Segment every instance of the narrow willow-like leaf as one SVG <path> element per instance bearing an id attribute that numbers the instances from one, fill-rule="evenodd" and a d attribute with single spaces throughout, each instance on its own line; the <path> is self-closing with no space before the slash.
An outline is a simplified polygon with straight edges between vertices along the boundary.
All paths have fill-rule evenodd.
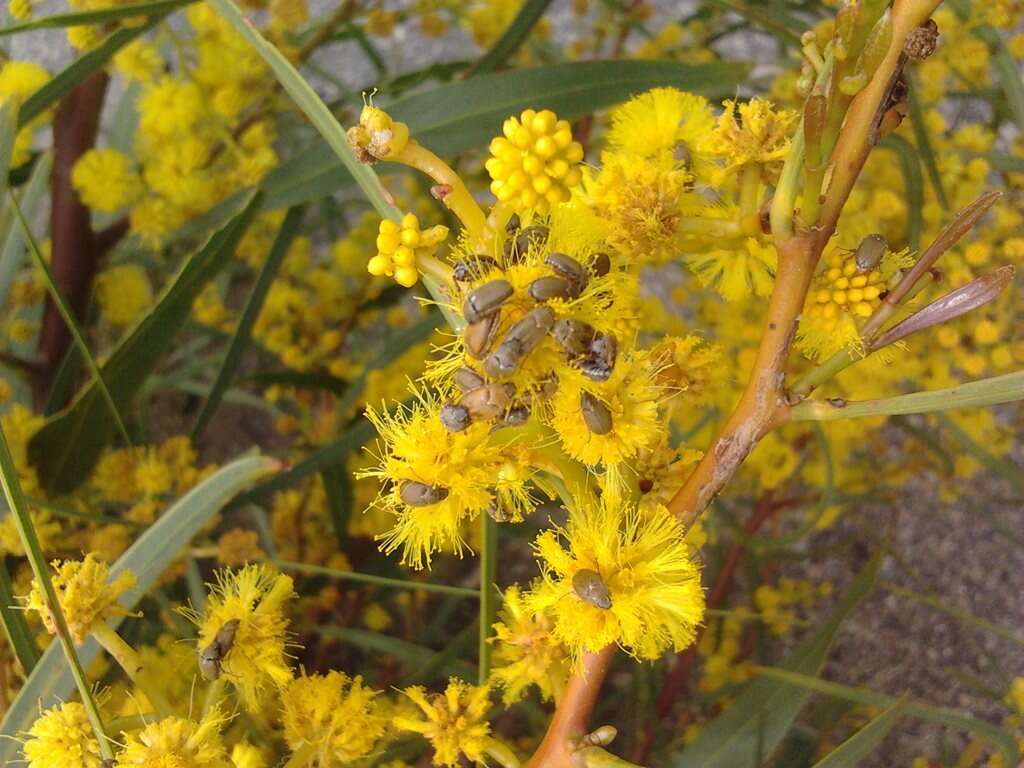
<path id="1" fill-rule="evenodd" d="M 806 400 L 791 408 L 791 418 L 795 421 L 829 421 L 870 416 L 925 413 L 995 405 L 1024 399 L 1024 371 L 970 382 L 946 389 L 920 392 L 889 398 L 852 402 L 839 399 L 821 400 Z"/>
<path id="2" fill-rule="evenodd" d="M 18 472 L 2 427 L 0 427 L 0 482 L 8 507 L 33 574 L 35 585 L 42 593 L 55 628 L 56 642 L 50 643 L 50 649 L 68 671 L 79 694 L 103 759 L 113 761 L 113 753 L 90 685 L 84 671 L 84 666 L 74 645 L 64 613 L 51 579 L 49 565 L 42 550 L 30 513 L 27 499 L 23 493 Z M 33 675 L 43 666 L 41 661 L 33 667 Z M 19 733 L 7 734 L 13 741 Z"/>
<path id="3" fill-rule="evenodd" d="M 104 24 L 127 18 L 165 14 L 196 2 L 198 0 L 151 0 L 153 1 L 110 8 L 52 15 L 0 28 L 0 37 L 33 30 Z"/>
<path id="4" fill-rule="evenodd" d="M 295 68 L 248 20 L 232 0 L 208 0 L 209 4 L 253 47 L 271 69 L 284 89 L 311 122 L 360 187 L 367 198 L 382 217 L 398 220 L 402 215 L 390 201 L 373 170 L 356 159 L 350 146 L 344 129 L 313 89 Z"/>
<path id="5" fill-rule="evenodd" d="M 1016 741 L 1011 733 L 992 724 L 962 715 L 956 711 L 913 701 L 905 701 L 902 707 L 902 715 L 933 723 L 952 727 L 978 735 L 999 748 L 1009 765 L 1016 765 L 1019 757 Z M 777 668 L 759 668 L 759 677 L 775 683 L 780 682 L 830 696 L 854 702 L 863 706 L 880 707 L 891 707 L 899 701 L 894 697 L 868 690 L 839 684 L 790 670 Z"/>
<path id="6" fill-rule="evenodd" d="M 918 154 L 921 158 L 929 177 L 930 182 L 943 210 L 949 210 L 948 198 L 939 172 L 935 154 L 925 121 L 915 80 L 915 73 L 908 67 L 904 73 L 910 80 L 908 97 L 911 125 Z"/>
<path id="7" fill-rule="evenodd" d="M 478 683 L 483 686 L 489 678 L 491 663 L 491 644 L 489 640 L 492 625 L 496 619 L 496 590 L 498 526 L 488 513 L 480 515 L 481 539 L 479 558 L 480 562 L 480 601 L 478 637 Z"/>
<path id="8" fill-rule="evenodd" d="M 99 365 L 88 347 L 74 314 L 68 306 L 38 246 L 15 196 L 11 193 L 9 198 L 24 238 L 39 270 L 42 274 L 51 298 L 59 312 L 91 374 L 94 382 L 108 409 L 111 417 L 116 425 L 126 446 L 132 446 L 132 441 L 118 407 L 111 394 Z"/>
<path id="9" fill-rule="evenodd" d="M 998 474 L 1009 482 L 1019 494 L 1024 494 L 1024 472 L 1009 462 L 993 454 L 984 447 L 976 442 L 954 421 L 946 413 L 939 413 L 934 417 L 942 429 L 950 434 L 959 445 L 987 468 Z"/>
<path id="10" fill-rule="evenodd" d="M 118 560 L 111 568 L 112 578 L 128 570 L 136 576 L 136 586 L 122 595 L 120 605 L 127 610 L 132 610 L 162 572 L 176 559 L 192 537 L 241 489 L 262 477 L 280 468 L 279 462 L 267 457 L 256 456 L 239 459 L 224 466 L 193 489 L 170 507 Z M 43 708 L 67 699 L 75 684 L 57 643 L 51 643 L 0 723 L 0 765 L 17 759 L 20 746 L 18 735 L 27 730 Z M 85 666 L 91 664 L 99 652 L 99 646 L 90 639 L 78 652 Z"/>
<path id="11" fill-rule="evenodd" d="M 511 23 L 495 43 L 466 73 L 465 77 L 491 72 L 501 67 L 521 46 L 551 4 L 551 0 L 526 0 Z"/>
<path id="12" fill-rule="evenodd" d="M 13 148 L 17 131 L 17 111 L 16 102 L 10 101 L 0 107 L 0 200 L 6 199 L 7 187 Z"/>
<path id="13" fill-rule="evenodd" d="M 94 72 L 105 66 L 115 53 L 136 38 L 150 30 L 165 17 L 166 12 L 152 16 L 146 23 L 135 26 L 119 28 L 105 39 L 100 45 L 80 56 L 28 98 L 22 105 L 18 115 L 18 126 L 22 127 L 51 107 L 73 88 Z"/>
<path id="14" fill-rule="evenodd" d="M 251 330 L 261 312 L 266 295 L 299 229 L 304 213 L 304 207 L 292 207 L 287 213 L 265 261 L 261 268 L 240 316 L 237 325 L 226 350 L 214 382 L 193 425 L 191 434 L 194 442 L 200 437 L 230 384 L 238 363 L 251 339 Z"/>
<path id="15" fill-rule="evenodd" d="M 324 626 L 315 628 L 317 632 L 325 636 L 338 639 L 375 654 L 387 654 L 407 664 L 425 665 L 434 659 L 440 652 L 387 635 L 366 630 L 344 627 Z M 443 668 L 446 673 L 467 680 L 471 679 L 474 671 L 470 665 L 460 660 L 452 659 L 445 664 Z"/>
<path id="16" fill-rule="evenodd" d="M 25 245 L 23 234 L 20 227 L 10 227 L 6 233 L 0 252 L 0 306 L 5 306 L 12 285 L 18 270 L 21 266 Z M 37 158 L 28 181 L 24 186 L 19 197 L 21 208 L 29 217 L 33 216 L 47 191 L 52 163 L 52 154 L 46 153 Z"/>
<path id="17" fill-rule="evenodd" d="M 17 609 L 10 576 L 5 562 L 0 558 L 0 619 L 9 647 L 27 675 L 31 672 L 40 658 L 40 653 L 26 620 L 24 611 Z"/>
<path id="18" fill-rule="evenodd" d="M 325 493 L 328 510 L 340 551 L 344 551 L 348 540 L 348 526 L 354 503 L 354 497 L 351 479 L 344 462 L 324 468 L 320 473 Z"/>
<path id="19" fill-rule="evenodd" d="M 746 687 L 737 697 L 731 708 L 711 722 L 703 729 L 695 742 L 684 751 L 671 757 L 665 764 L 673 768 L 733 768 L 751 765 L 759 751 L 769 754 L 781 743 L 808 698 L 808 693 L 797 686 L 781 686 L 772 681 L 759 678 Z M 840 625 L 868 594 L 873 587 L 881 562 L 877 554 L 859 573 L 827 621 L 810 637 L 804 640 L 782 664 L 785 669 L 805 675 L 815 675 L 820 672 Z"/>
<path id="20" fill-rule="evenodd" d="M 992 27 L 988 25 L 983 25 L 975 30 L 974 34 L 989 46 L 991 53 L 991 61 L 1004 94 L 1009 111 L 1017 125 L 1018 131 L 1024 131 L 1024 79 L 1022 79 L 1018 63 L 1008 49 L 1001 35 Z"/>
<path id="21" fill-rule="evenodd" d="M 906 196 L 908 243 L 913 251 L 919 250 L 923 218 L 923 179 L 921 171 L 919 153 L 911 143 L 901 136 L 892 134 L 881 141 L 879 145 L 893 150 L 898 157 L 903 175 Z"/>
<path id="22" fill-rule="evenodd" d="M 814 768 L 855 768 L 879 746 L 903 715 L 903 700 L 901 699 L 874 718 L 820 761 L 814 764 Z"/>
<path id="23" fill-rule="evenodd" d="M 187 260 L 179 272 L 169 283 L 152 309 L 121 341 L 102 366 L 102 373 L 115 403 L 122 409 L 129 403 L 173 342 L 189 315 L 193 301 L 206 284 L 227 264 L 258 208 L 260 198 L 255 195 L 241 213 L 211 237 L 201 249 Z M 29 458 L 37 470 L 40 482 L 45 489 L 58 493 L 71 491 L 85 478 L 109 440 L 110 424 L 102 398 L 95 382 L 82 390 L 68 407 L 49 418 L 30 440 L 28 448 Z"/>
<path id="24" fill-rule="evenodd" d="M 940 598 L 917 593 L 894 584 L 882 584 L 885 590 L 904 598 L 926 606 L 955 619 L 963 625 L 981 632 L 991 634 L 1018 646 L 1024 649 L 1024 636 L 1012 630 L 950 605 L 947 598 Z"/>
<path id="25" fill-rule="evenodd" d="M 479 599 L 481 593 L 472 589 L 412 580 L 397 579 L 350 571 L 344 571 L 332 568 L 282 560 L 274 560 L 273 562 L 279 569 L 316 575 L 320 575 L 340 580 L 353 581 L 398 589 L 414 591 L 418 590 L 474 599 Z"/>

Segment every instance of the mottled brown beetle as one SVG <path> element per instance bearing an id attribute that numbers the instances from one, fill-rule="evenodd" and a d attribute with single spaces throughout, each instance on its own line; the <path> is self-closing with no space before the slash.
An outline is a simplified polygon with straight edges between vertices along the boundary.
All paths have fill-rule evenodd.
<path id="1" fill-rule="evenodd" d="M 593 433 L 599 435 L 609 434 L 614 426 L 611 412 L 605 404 L 591 393 L 584 390 L 580 396 L 580 406 L 583 419 L 588 429 Z"/>
<path id="2" fill-rule="evenodd" d="M 504 417 L 504 421 L 505 425 L 513 427 L 520 426 L 526 423 L 529 419 L 531 412 L 528 406 L 522 403 L 516 403 L 509 408 Z"/>
<path id="3" fill-rule="evenodd" d="M 859 244 L 854 252 L 854 260 L 858 271 L 862 273 L 869 272 L 878 267 L 888 248 L 887 240 L 881 234 L 872 234 L 865 237 Z"/>
<path id="4" fill-rule="evenodd" d="M 205 679 L 210 681 L 217 680 L 221 674 L 223 661 L 233 647 L 240 621 L 239 619 L 231 619 L 222 625 L 212 640 L 199 654 L 199 666 L 200 672 Z"/>
<path id="5" fill-rule="evenodd" d="M 499 310 L 501 306 L 513 293 L 513 287 L 507 280 L 497 279 L 488 282 L 471 291 L 466 298 L 463 305 L 463 315 L 468 323 L 475 323 Z"/>
<path id="6" fill-rule="evenodd" d="M 515 235 L 521 227 L 521 219 L 517 213 L 513 213 L 509 218 L 504 229 L 508 235 Z"/>
<path id="7" fill-rule="evenodd" d="M 454 375 L 454 382 L 457 388 L 463 393 L 472 391 L 486 385 L 486 380 L 471 368 L 464 366 L 459 369 Z"/>
<path id="8" fill-rule="evenodd" d="M 589 353 L 580 364 L 580 368 L 584 375 L 595 381 L 606 381 L 610 376 L 614 368 L 618 350 L 617 340 L 613 334 L 598 333 L 591 345 Z"/>
<path id="9" fill-rule="evenodd" d="M 428 506 L 439 503 L 448 497 L 449 493 L 448 488 L 428 485 L 417 481 L 407 480 L 402 482 L 399 493 L 402 501 L 410 506 L 419 507 Z"/>
<path id="10" fill-rule="evenodd" d="M 495 269 L 499 267 L 497 261 L 491 257 L 483 254 L 479 254 L 456 262 L 453 268 L 453 279 L 458 282 L 470 282 L 487 274 L 491 269 Z"/>
<path id="11" fill-rule="evenodd" d="M 483 358 L 489 349 L 499 325 L 500 313 L 495 313 L 476 322 L 468 324 L 464 331 L 463 338 L 466 351 L 470 356 L 479 359 Z"/>
<path id="12" fill-rule="evenodd" d="M 599 252 L 592 257 L 590 262 L 589 267 L 596 277 L 602 277 L 608 274 L 611 269 L 611 260 L 608 254 L 603 252 Z"/>
<path id="13" fill-rule="evenodd" d="M 554 298 L 569 299 L 572 293 L 570 283 L 566 279 L 555 276 L 543 276 L 531 282 L 528 289 L 528 293 L 535 301 L 542 303 Z"/>
<path id="14" fill-rule="evenodd" d="M 513 515 L 501 501 L 496 497 L 493 496 L 487 508 L 487 513 L 496 523 L 507 523 L 513 519 Z"/>
<path id="15" fill-rule="evenodd" d="M 557 275 L 568 282 L 571 298 L 579 297 L 586 288 L 589 280 L 586 269 L 575 259 L 563 253 L 557 252 L 551 252 L 545 260 L 545 264 L 551 267 Z"/>
<path id="16" fill-rule="evenodd" d="M 609 591 L 599 573 L 591 569 L 581 569 L 574 574 L 572 581 L 573 590 L 578 597 L 585 602 L 599 609 L 607 610 L 611 608 L 612 602 Z"/>
<path id="17" fill-rule="evenodd" d="M 592 326 L 584 322 L 568 318 L 561 318 L 553 324 L 551 334 L 554 339 L 566 352 L 570 359 L 582 357 L 590 351 L 590 347 L 595 338 L 596 332 Z"/>
<path id="18" fill-rule="evenodd" d="M 491 419 L 503 416 L 509 407 L 511 394 L 506 386 L 499 384 L 487 384 L 463 395 L 459 402 L 473 418 Z"/>
<path id="19" fill-rule="evenodd" d="M 469 408 L 462 404 L 451 403 L 447 403 L 440 408 L 439 415 L 440 421 L 447 431 L 452 432 L 461 432 L 468 428 L 472 423 L 472 416 Z"/>
<path id="20" fill-rule="evenodd" d="M 549 236 L 549 228 L 539 225 L 531 225 L 517 231 L 504 242 L 503 253 L 506 263 L 522 261 L 531 248 L 543 246 L 547 241 Z"/>
<path id="21" fill-rule="evenodd" d="M 484 371 L 491 377 L 498 378 L 510 375 L 516 370 L 526 356 L 542 341 L 554 322 L 554 313 L 548 306 L 542 306 L 533 310 L 512 326 L 496 350 L 484 360 Z"/>

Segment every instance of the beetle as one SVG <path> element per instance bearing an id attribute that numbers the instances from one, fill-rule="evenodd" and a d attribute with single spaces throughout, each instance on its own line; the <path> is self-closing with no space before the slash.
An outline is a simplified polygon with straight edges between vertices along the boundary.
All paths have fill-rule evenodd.
<path id="1" fill-rule="evenodd" d="M 464 393 L 469 392 L 484 386 L 486 382 L 484 378 L 471 368 L 463 366 L 454 373 L 454 383 L 459 390 Z"/>
<path id="2" fill-rule="evenodd" d="M 487 274 L 491 269 L 495 269 L 499 266 L 496 260 L 489 256 L 482 254 L 478 254 L 456 262 L 453 267 L 453 279 L 458 282 L 470 282 Z"/>
<path id="3" fill-rule="evenodd" d="M 591 344 L 589 352 L 580 364 L 580 368 L 584 375 L 595 381 L 605 381 L 610 377 L 614 367 L 618 349 L 617 339 L 613 334 L 598 333 Z"/>
<path id="4" fill-rule="evenodd" d="M 479 359 L 484 357 L 490 347 L 499 325 L 500 312 L 496 312 L 476 322 L 467 324 L 463 334 L 463 341 L 466 352 L 472 357 Z"/>
<path id="5" fill-rule="evenodd" d="M 515 390 L 511 385 L 487 384 L 464 394 L 458 404 L 465 409 L 472 418 L 493 419 L 505 414 L 509 406 L 511 397 Z"/>
<path id="6" fill-rule="evenodd" d="M 210 643 L 200 651 L 198 664 L 201 673 L 204 678 L 211 681 L 216 680 L 220 677 L 222 670 L 222 663 L 233 647 L 240 621 L 239 619 L 231 619 L 222 625 Z"/>
<path id="7" fill-rule="evenodd" d="M 596 335 L 595 329 L 587 323 L 569 318 L 560 318 L 552 325 L 551 334 L 554 339 L 565 351 L 571 360 L 587 354 Z"/>
<path id="8" fill-rule="evenodd" d="M 449 494 L 449 489 L 441 486 L 432 486 L 417 481 L 407 480 L 402 482 L 399 492 L 401 500 L 409 506 L 418 507 L 429 506 L 443 501 Z"/>
<path id="9" fill-rule="evenodd" d="M 531 311 L 511 327 L 497 349 L 484 360 L 484 370 L 490 376 L 498 378 L 510 375 L 516 370 L 528 354 L 542 341 L 554 322 L 554 313 L 548 306 L 542 306 Z"/>
<path id="10" fill-rule="evenodd" d="M 447 403 L 440 408 L 439 415 L 440 421 L 447 431 L 452 432 L 461 432 L 468 428 L 472 423 L 472 416 L 470 410 L 464 405 L 460 403 Z"/>
<path id="11" fill-rule="evenodd" d="M 612 605 L 611 597 L 608 589 L 600 574 L 595 570 L 583 568 L 579 570 L 573 575 L 572 582 L 573 591 L 583 601 L 597 608 L 604 610 L 610 609 Z"/>
<path id="12" fill-rule="evenodd" d="M 497 312 L 500 308 L 513 294 L 513 287 L 509 282 L 503 279 L 497 279 L 488 282 L 471 291 L 466 298 L 463 305 L 463 315 L 468 323 L 475 323 Z"/>
<path id="13" fill-rule="evenodd" d="M 559 298 L 566 299 L 573 295 L 569 281 L 561 277 L 553 276 L 543 276 L 531 282 L 528 288 L 528 293 L 535 301 L 542 303 L 554 298 Z"/>
<path id="14" fill-rule="evenodd" d="M 568 282 L 570 291 L 570 296 L 574 298 L 579 296 L 586 288 L 589 280 L 586 269 L 575 259 L 561 252 L 551 252 L 545 260 L 545 264 L 551 267 L 556 274 Z"/>
<path id="15" fill-rule="evenodd" d="M 888 248 L 887 240 L 881 234 L 872 234 L 865 237 L 859 244 L 854 252 L 854 260 L 858 271 L 862 273 L 869 272 L 879 265 Z"/>
<path id="16" fill-rule="evenodd" d="M 614 426 L 611 412 L 604 403 L 585 389 L 580 395 L 580 406 L 583 419 L 588 429 L 593 433 L 599 435 L 609 434 Z"/>

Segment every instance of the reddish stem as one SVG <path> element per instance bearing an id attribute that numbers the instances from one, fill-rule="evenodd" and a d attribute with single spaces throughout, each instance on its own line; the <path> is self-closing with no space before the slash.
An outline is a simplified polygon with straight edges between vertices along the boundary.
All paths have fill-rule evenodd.
<path id="1" fill-rule="evenodd" d="M 95 144 L 100 114 L 109 77 L 105 72 L 98 71 L 79 84 L 60 102 L 53 120 L 54 163 L 51 178 L 51 216 L 52 272 L 58 288 L 76 317 L 83 317 L 88 303 L 90 288 L 97 266 L 99 254 L 90 221 L 90 213 L 72 186 L 71 177 L 73 168 L 78 159 Z M 45 306 L 38 346 L 41 374 L 36 380 L 35 393 L 37 401 L 45 395 L 50 378 L 70 344 L 71 335 L 52 299 L 48 297 Z"/>

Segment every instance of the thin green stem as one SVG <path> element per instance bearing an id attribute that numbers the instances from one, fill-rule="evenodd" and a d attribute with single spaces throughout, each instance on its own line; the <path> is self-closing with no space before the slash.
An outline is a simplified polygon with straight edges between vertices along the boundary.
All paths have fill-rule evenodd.
<path id="1" fill-rule="evenodd" d="M 43 275 L 53 301 L 71 334 L 93 376 L 126 445 L 132 447 L 132 441 L 102 374 L 101 370 L 84 339 L 73 314 L 66 303 L 42 254 L 13 192 L 9 190 L 9 198 L 18 221 L 19 226 L 37 265 Z"/>
<path id="2" fill-rule="evenodd" d="M 51 580 L 48 567 L 29 513 L 29 506 L 20 486 L 17 469 L 10 451 L 6 436 L 0 426 L 0 479 L 8 505 L 36 582 L 43 594 L 57 630 L 57 636 L 67 660 L 94 733 L 103 759 L 113 762 L 114 756 L 96 703 L 74 646 L 68 626 Z"/>
<path id="3" fill-rule="evenodd" d="M 481 595 L 479 591 L 474 589 L 429 583 L 425 582 L 390 578 L 356 572 L 339 570 L 326 567 L 271 558 L 269 562 L 281 569 L 314 575 L 320 575 L 341 580 L 353 581 L 406 590 L 419 590 L 475 599 L 480 599 Z"/>
<path id="4" fill-rule="evenodd" d="M 487 513 L 481 515 L 480 578 L 479 629 L 478 655 L 479 663 L 478 683 L 482 685 L 486 683 L 490 674 L 491 660 L 491 644 L 488 642 L 491 628 L 495 620 L 496 607 L 495 594 L 496 584 L 498 525 Z"/>

